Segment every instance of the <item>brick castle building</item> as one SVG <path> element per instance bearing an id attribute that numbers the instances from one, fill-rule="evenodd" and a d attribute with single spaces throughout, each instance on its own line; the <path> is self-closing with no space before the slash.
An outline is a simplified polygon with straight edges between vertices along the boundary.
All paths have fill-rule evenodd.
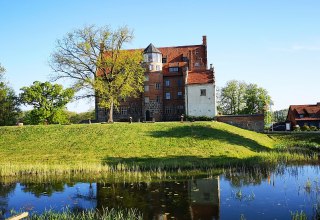
<path id="1" fill-rule="evenodd" d="M 169 121 L 180 120 L 181 115 L 214 117 L 216 114 L 216 99 L 214 71 L 211 64 L 208 70 L 207 55 L 207 41 L 206 36 L 203 36 L 203 42 L 199 45 L 193 45 L 156 48 L 152 43 L 146 49 L 140 49 L 144 57 L 144 65 L 146 69 L 145 75 L 144 92 L 137 98 L 129 98 L 121 103 L 118 111 L 114 111 L 114 121 L 128 121 L 128 117 L 132 117 L 134 121 Z M 96 107 L 97 120 L 101 122 L 107 120 L 108 114 L 106 109 Z"/>

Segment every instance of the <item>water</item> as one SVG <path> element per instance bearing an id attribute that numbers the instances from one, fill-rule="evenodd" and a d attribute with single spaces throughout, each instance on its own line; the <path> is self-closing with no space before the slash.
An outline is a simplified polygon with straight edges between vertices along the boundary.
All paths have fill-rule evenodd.
<path id="1" fill-rule="evenodd" d="M 291 212 L 302 211 L 311 219 L 320 219 L 320 165 L 316 166 L 305 166 L 279 167 L 272 171 L 241 171 L 227 170 L 219 176 L 195 176 L 183 178 L 170 178 L 148 182 L 97 182 L 93 183 L 79 182 L 66 182 L 56 181 L 41 183 L 35 183 L 25 182 L 0 184 L 0 208 L 3 214 L 1 218 L 10 216 L 10 210 L 14 209 L 40 213 L 48 209 L 60 211 L 67 206 L 74 211 L 89 209 L 100 209 L 104 207 L 115 208 L 135 208 L 142 212 L 145 219 L 238 219 L 242 218 L 247 219 L 291 219 Z"/>

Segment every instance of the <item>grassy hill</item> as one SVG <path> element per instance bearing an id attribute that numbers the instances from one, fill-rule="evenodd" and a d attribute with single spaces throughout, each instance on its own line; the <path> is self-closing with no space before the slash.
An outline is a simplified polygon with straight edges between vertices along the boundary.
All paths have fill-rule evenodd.
<path id="1" fill-rule="evenodd" d="M 266 161 L 277 160 L 278 156 L 273 150 L 279 140 L 266 135 L 249 131 L 218 122 L 201 122 L 189 123 L 168 122 L 164 123 L 135 123 L 131 124 L 125 123 L 103 124 L 69 125 L 33 126 L 13 127 L 0 127 L 0 175 L 15 175 L 23 173 L 74 172 L 96 172 L 127 169 L 170 168 L 204 168 L 225 165 L 230 165 L 244 161 L 252 161 L 256 163 Z"/>

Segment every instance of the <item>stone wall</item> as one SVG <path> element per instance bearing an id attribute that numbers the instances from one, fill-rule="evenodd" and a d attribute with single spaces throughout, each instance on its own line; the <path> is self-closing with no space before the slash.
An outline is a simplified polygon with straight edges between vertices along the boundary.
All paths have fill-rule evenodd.
<path id="1" fill-rule="evenodd" d="M 235 115 L 221 116 L 217 116 L 217 121 L 222 122 L 238 127 L 249 130 L 261 132 L 264 130 L 264 115 L 262 114 L 256 114 L 252 115 Z"/>

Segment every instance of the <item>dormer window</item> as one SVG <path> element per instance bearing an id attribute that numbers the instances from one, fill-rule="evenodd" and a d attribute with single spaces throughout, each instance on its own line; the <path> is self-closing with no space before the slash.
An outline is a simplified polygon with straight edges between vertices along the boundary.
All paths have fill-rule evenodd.
<path id="1" fill-rule="evenodd" d="M 169 72 L 179 72 L 179 67 L 169 67 Z"/>
<path id="2" fill-rule="evenodd" d="M 300 119 L 301 118 L 304 118 L 304 115 L 303 114 L 299 114 Z"/>
<path id="3" fill-rule="evenodd" d="M 167 63 L 167 58 L 165 57 L 162 58 L 162 63 Z"/>

